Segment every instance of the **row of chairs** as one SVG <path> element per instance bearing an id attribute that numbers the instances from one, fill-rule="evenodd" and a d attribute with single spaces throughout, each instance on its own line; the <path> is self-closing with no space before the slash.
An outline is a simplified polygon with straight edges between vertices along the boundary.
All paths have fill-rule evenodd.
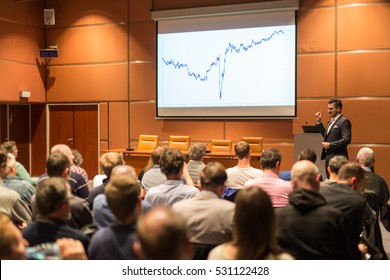
<path id="1" fill-rule="evenodd" d="M 159 139 L 158 135 L 144 135 L 139 135 L 138 146 L 137 150 L 140 151 L 151 152 L 158 144 Z M 209 144 L 209 149 L 211 153 L 231 153 L 232 149 L 232 140 L 220 139 L 212 139 Z M 168 141 L 168 148 L 176 148 L 182 151 L 187 152 L 190 146 L 191 140 L 190 136 L 182 136 L 170 135 Z M 241 137 L 241 141 L 245 141 L 250 144 L 252 153 L 261 153 L 263 149 L 263 137 Z"/>

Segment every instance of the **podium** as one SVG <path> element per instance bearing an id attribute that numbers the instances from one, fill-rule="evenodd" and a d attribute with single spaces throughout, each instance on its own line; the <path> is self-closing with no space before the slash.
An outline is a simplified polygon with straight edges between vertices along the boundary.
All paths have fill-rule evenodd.
<path id="1" fill-rule="evenodd" d="M 294 157 L 296 161 L 298 157 L 298 156 L 302 150 L 307 149 L 305 148 L 310 148 L 314 150 L 317 156 L 316 164 L 318 167 L 324 181 L 326 179 L 325 166 L 325 160 L 321 160 L 322 147 L 321 144 L 323 141 L 323 136 L 319 133 L 297 133 L 299 134 L 294 134 Z"/>

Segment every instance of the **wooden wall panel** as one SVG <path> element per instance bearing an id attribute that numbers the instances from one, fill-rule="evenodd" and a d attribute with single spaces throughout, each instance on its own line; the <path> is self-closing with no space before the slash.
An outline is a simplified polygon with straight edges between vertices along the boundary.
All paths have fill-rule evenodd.
<path id="1" fill-rule="evenodd" d="M 90 63 L 112 62 L 125 61 L 128 59 L 128 41 L 127 37 L 128 29 L 127 25 L 123 24 L 124 25 L 113 25 L 91 26 L 79 28 L 63 28 L 47 29 L 47 45 L 58 45 L 59 54 L 58 58 L 54 58 L 49 61 L 49 65 L 67 64 Z"/>
<path id="2" fill-rule="evenodd" d="M 14 21 L 28 25 L 31 25 L 43 27 L 43 17 L 44 1 L 38 0 L 40 1 L 26 1 L 4 0 L 0 0 L 0 18 L 9 20 L 10 21 Z"/>
<path id="3" fill-rule="evenodd" d="M 149 22 L 135 22 L 131 24 L 130 29 L 130 60 L 156 60 L 156 24 L 153 20 Z"/>
<path id="4" fill-rule="evenodd" d="M 347 53 L 338 55 L 338 87 L 337 91 L 339 97 L 348 96 L 373 96 L 377 97 L 382 96 L 389 96 L 390 90 L 390 81 L 389 77 L 390 69 L 390 52 L 366 52 L 362 53 Z"/>
<path id="5" fill-rule="evenodd" d="M 111 149 L 120 148 L 124 148 L 128 147 L 128 132 L 129 128 L 128 119 L 129 112 L 128 111 L 128 102 L 110 102 L 109 105 L 109 148 Z"/>
<path id="6" fill-rule="evenodd" d="M 226 4 L 224 0 L 188 0 L 184 1 L 172 0 L 154 0 L 154 9 L 157 10 L 181 9 L 186 8 L 214 6 Z"/>
<path id="7" fill-rule="evenodd" d="M 109 136 L 108 129 L 109 131 L 109 127 L 108 125 L 109 121 L 108 104 L 103 102 L 104 103 L 100 103 L 100 139 L 105 141 L 108 140 Z"/>
<path id="8" fill-rule="evenodd" d="M 45 173 L 46 159 L 47 156 L 46 153 L 46 105 L 45 104 L 32 104 L 31 107 L 31 160 L 32 158 L 31 167 L 31 176 L 38 176 Z"/>
<path id="9" fill-rule="evenodd" d="M 325 9 L 301 10 L 298 14 L 297 28 L 298 36 L 298 43 L 297 41 L 298 52 L 308 52 L 333 51 L 335 46 L 335 22 L 334 18 L 335 10 L 334 8 L 327 8 Z"/>
<path id="10" fill-rule="evenodd" d="M 355 4 L 364 3 L 362 4 L 373 3 L 378 3 L 389 2 L 389 0 L 337 0 L 338 5 Z"/>
<path id="11" fill-rule="evenodd" d="M 294 146 L 292 143 L 290 144 L 267 143 L 266 143 L 264 143 L 263 148 L 263 149 L 274 148 L 278 149 L 279 151 L 282 155 L 281 170 L 290 170 L 296 159 L 294 157 Z"/>
<path id="12" fill-rule="evenodd" d="M 130 22 L 143 21 L 147 21 L 151 20 L 151 15 L 150 11 L 152 10 L 152 1 L 129 0 L 130 4 L 129 5 L 130 10 L 129 12 L 130 18 Z"/>
<path id="13" fill-rule="evenodd" d="M 329 6 L 334 6 L 336 0 L 301 0 L 300 3 L 300 8 L 309 8 Z"/>
<path id="14" fill-rule="evenodd" d="M 191 136 L 191 141 L 195 141 L 208 142 L 211 138 L 219 139 L 223 139 L 223 123 L 217 120 L 211 121 L 203 120 L 205 121 L 187 120 L 169 120 L 155 119 L 155 103 L 153 102 L 145 103 L 147 102 L 137 102 L 135 103 L 131 103 L 130 116 L 130 126 L 131 138 L 138 139 L 139 134 L 155 134 L 159 135 L 161 141 L 167 141 L 170 134 L 171 135 L 187 135 Z"/>
<path id="15" fill-rule="evenodd" d="M 149 62 L 151 63 L 146 62 L 147 63 L 130 63 L 130 98 L 132 101 L 137 100 L 156 100 L 156 62 Z"/>
<path id="16" fill-rule="evenodd" d="M 68 0 L 65 2 L 61 1 L 58 7 L 59 1 L 55 1 L 54 6 L 56 13 L 56 26 L 70 26 L 94 24 L 100 24 L 116 22 L 127 22 L 128 12 L 128 0 L 117 0 L 113 1 L 99 0 L 85 0 L 81 1 L 77 0 Z M 46 8 L 53 8 L 53 0 L 46 0 Z"/>
<path id="17" fill-rule="evenodd" d="M 0 101 L 10 101 L 17 102 L 21 101 L 26 102 L 26 101 L 33 102 L 45 102 L 44 77 L 44 72 L 43 67 L 31 64 L 17 63 L 10 61 L 0 61 L 0 82 L 1 88 Z M 21 100 L 19 97 L 19 91 L 26 90 L 31 91 L 31 97 L 26 100 Z"/>
<path id="18" fill-rule="evenodd" d="M 298 98 L 323 97 L 328 97 L 334 94 L 335 86 L 335 56 L 332 54 L 324 54 L 320 55 L 302 55 L 298 56 L 297 77 L 297 94 Z"/>
<path id="19" fill-rule="evenodd" d="M 30 26 L 22 26 L 18 24 L 0 21 L 0 57 L 4 59 L 12 60 L 34 64 L 38 63 L 42 63 L 44 61 L 39 56 L 39 52 L 40 48 L 44 48 L 45 44 L 45 40 L 44 29 Z"/>
<path id="20" fill-rule="evenodd" d="M 338 38 L 337 40 L 338 50 L 358 50 L 365 49 L 386 48 L 390 48 L 390 38 L 389 34 L 390 18 L 390 3 L 386 4 L 366 5 L 361 6 L 357 5 L 341 7 L 338 10 Z"/>
<path id="21" fill-rule="evenodd" d="M 48 71 L 47 102 L 53 102 L 101 101 L 118 100 L 127 100 L 128 96 L 128 86 L 127 63 L 117 63 L 119 64 L 94 65 L 59 67 L 49 67 Z"/>
<path id="22" fill-rule="evenodd" d="M 304 133 L 301 126 L 307 124 L 311 125 L 315 125 L 316 121 L 315 117 L 315 113 L 323 109 L 323 123 L 325 126 L 330 119 L 327 109 L 328 100 L 334 96 L 326 99 L 316 100 L 298 100 L 297 109 L 297 119 L 293 120 L 293 133 Z"/>
<path id="23" fill-rule="evenodd" d="M 239 141 L 242 136 L 256 136 L 263 137 L 265 142 L 293 142 L 292 124 L 292 120 L 262 120 L 260 121 L 226 121 L 226 139 L 230 139 L 234 141 Z"/>

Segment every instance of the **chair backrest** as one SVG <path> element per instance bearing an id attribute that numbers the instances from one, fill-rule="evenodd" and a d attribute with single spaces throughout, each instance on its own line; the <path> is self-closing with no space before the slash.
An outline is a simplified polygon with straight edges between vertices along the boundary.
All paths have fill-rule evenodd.
<path id="1" fill-rule="evenodd" d="M 231 153 L 232 144 L 232 140 L 220 140 L 212 139 L 210 143 L 210 152 L 213 153 Z"/>
<path id="2" fill-rule="evenodd" d="M 263 147 L 263 137 L 241 137 L 241 141 L 245 141 L 246 142 L 250 145 L 251 151 L 253 153 L 262 153 Z"/>
<path id="3" fill-rule="evenodd" d="M 176 136 L 170 135 L 172 136 L 169 136 L 168 144 L 168 148 L 174 148 L 178 149 L 183 152 L 188 152 L 188 151 L 190 144 L 190 136 Z"/>
<path id="4" fill-rule="evenodd" d="M 145 135 L 141 134 L 140 136 L 139 134 L 138 146 L 138 150 L 141 151 L 151 151 L 157 146 L 158 142 L 158 135 Z"/>

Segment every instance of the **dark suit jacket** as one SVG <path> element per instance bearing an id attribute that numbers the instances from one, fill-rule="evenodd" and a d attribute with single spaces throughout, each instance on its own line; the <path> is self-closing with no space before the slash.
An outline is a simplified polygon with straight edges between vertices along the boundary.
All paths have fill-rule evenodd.
<path id="1" fill-rule="evenodd" d="M 331 158 L 336 155 L 345 155 L 348 159 L 348 153 L 347 146 L 351 141 L 351 123 L 348 119 L 341 115 L 332 126 L 328 134 L 327 131 L 328 126 L 325 128 L 322 123 L 316 124 L 321 134 L 324 138 L 324 142 L 331 142 L 329 150 L 322 149 L 321 159 L 327 159 L 327 162 Z"/>

